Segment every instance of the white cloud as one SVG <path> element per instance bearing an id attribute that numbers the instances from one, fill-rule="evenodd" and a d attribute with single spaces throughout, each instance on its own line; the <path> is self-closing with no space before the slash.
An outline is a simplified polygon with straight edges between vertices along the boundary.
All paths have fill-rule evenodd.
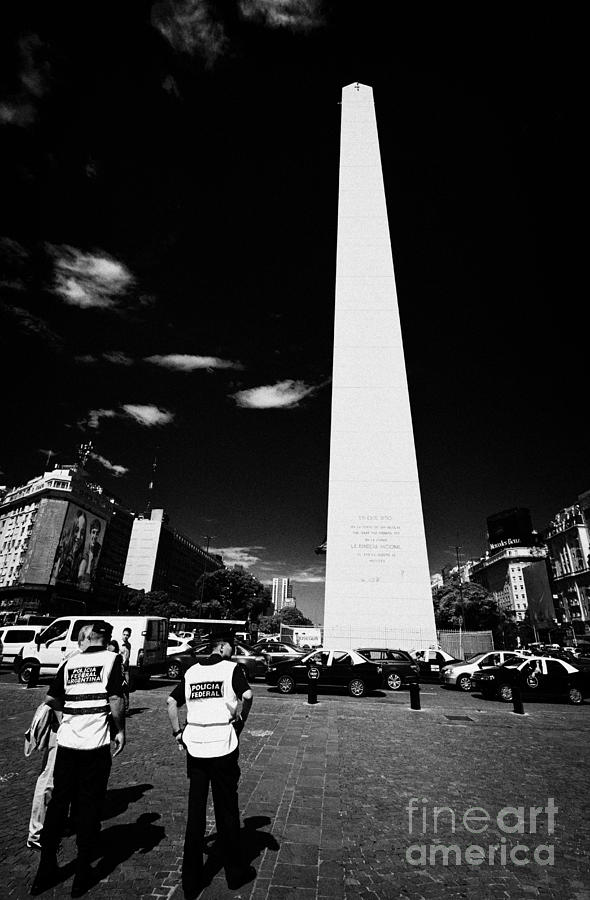
<path id="1" fill-rule="evenodd" d="M 210 371 L 216 369 L 244 369 L 241 363 L 209 356 L 203 356 L 184 354 L 168 354 L 166 355 L 153 355 L 145 359 L 145 361 L 168 369 L 184 372 L 190 372 L 201 369 L 205 369 Z"/>
<path id="2" fill-rule="evenodd" d="M 280 408 L 292 408 L 297 406 L 302 399 L 315 391 L 316 387 L 307 385 L 302 381 L 286 380 L 272 385 L 267 385 L 240 391 L 232 395 L 238 406 L 245 408 L 259 409 Z"/>
<path id="3" fill-rule="evenodd" d="M 160 0 L 153 5 L 151 13 L 152 23 L 176 50 L 187 54 L 198 53 L 211 65 L 228 49 L 228 41 L 223 22 L 214 16 L 215 6 L 203 0 Z"/>
<path id="4" fill-rule="evenodd" d="M 222 556 L 226 566 L 240 565 L 245 568 L 249 568 L 257 564 L 261 558 L 256 552 L 265 549 L 261 546 L 255 546 L 251 547 L 240 547 L 210 548 L 209 553 L 218 554 Z"/>
<path id="5" fill-rule="evenodd" d="M 289 576 L 294 584 L 297 583 L 321 583 L 325 582 L 325 566 L 312 566 L 307 568 L 292 572 Z"/>
<path id="6" fill-rule="evenodd" d="M 122 351 L 110 351 L 102 354 L 102 358 L 106 361 L 118 365 L 129 366 L 133 365 L 134 360 Z"/>
<path id="7" fill-rule="evenodd" d="M 324 23 L 320 13 L 321 3 L 317 0 L 240 0 L 239 7 L 241 15 L 247 19 L 259 19 L 270 27 L 284 27 L 294 30 L 308 30 Z"/>
<path id="8" fill-rule="evenodd" d="M 109 460 L 97 453 L 91 452 L 90 457 L 97 462 L 116 477 L 120 477 L 128 473 L 129 469 L 121 465 L 111 463 Z"/>
<path id="9" fill-rule="evenodd" d="M 78 355 L 74 357 L 75 362 L 88 365 L 94 364 L 98 361 L 96 357 L 90 354 L 84 354 L 82 355 Z"/>
<path id="10" fill-rule="evenodd" d="M 134 281 L 133 276 L 123 264 L 103 254 L 90 254 L 68 246 L 50 247 L 55 259 L 54 284 L 55 292 L 68 304 L 85 309 L 90 308 L 109 309 L 117 306 Z"/>
<path id="11" fill-rule="evenodd" d="M 123 418 L 130 418 L 144 427 L 154 427 L 169 424 L 174 418 L 174 413 L 150 404 L 124 404 L 119 411 L 114 409 L 91 409 L 88 413 L 86 419 L 81 420 L 78 424 L 83 427 L 94 429 L 98 428 L 102 419 Z"/>
<path id="12" fill-rule="evenodd" d="M 147 427 L 162 426 L 172 422 L 175 415 L 171 412 L 153 405 L 144 405 L 126 404 L 121 407 L 126 414 L 143 426 Z"/>

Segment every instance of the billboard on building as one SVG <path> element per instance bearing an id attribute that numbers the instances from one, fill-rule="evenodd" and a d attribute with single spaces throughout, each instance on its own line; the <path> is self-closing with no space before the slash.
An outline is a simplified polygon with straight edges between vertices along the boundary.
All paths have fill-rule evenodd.
<path id="1" fill-rule="evenodd" d="M 528 607 L 531 623 L 536 626 L 545 627 L 551 626 L 555 620 L 555 610 L 545 561 L 540 561 L 523 567 L 523 574 L 526 591 Z"/>
<path id="2" fill-rule="evenodd" d="M 104 518 L 89 512 L 77 504 L 70 503 L 64 522 L 56 554 L 51 577 L 51 584 L 68 584 L 84 591 L 91 591 L 95 580 L 107 523 Z"/>
<path id="3" fill-rule="evenodd" d="M 513 508 L 493 515 L 487 518 L 488 539 L 490 550 L 497 550 L 517 546 L 531 546 L 535 543 L 532 526 L 530 511 L 525 508 Z"/>

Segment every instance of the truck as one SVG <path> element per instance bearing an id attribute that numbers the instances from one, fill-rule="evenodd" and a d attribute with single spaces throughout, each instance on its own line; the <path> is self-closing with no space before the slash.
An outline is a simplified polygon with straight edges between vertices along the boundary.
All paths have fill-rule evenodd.
<path id="1" fill-rule="evenodd" d="M 53 677 L 67 657 L 78 649 L 77 638 L 82 626 L 98 620 L 109 622 L 113 628 L 112 636 L 121 646 L 123 629 L 131 628 L 129 670 L 131 684 L 148 680 L 152 673 L 164 671 L 167 653 L 168 619 L 156 616 L 118 615 L 103 614 L 99 615 L 64 616 L 57 618 L 19 651 L 14 660 L 13 668 L 21 684 L 28 684 L 31 678 Z"/>
<path id="2" fill-rule="evenodd" d="M 280 630 L 280 639 L 286 642 L 290 642 L 304 650 L 308 649 L 310 650 L 322 644 L 322 628 L 313 626 L 289 626 L 281 625 Z"/>

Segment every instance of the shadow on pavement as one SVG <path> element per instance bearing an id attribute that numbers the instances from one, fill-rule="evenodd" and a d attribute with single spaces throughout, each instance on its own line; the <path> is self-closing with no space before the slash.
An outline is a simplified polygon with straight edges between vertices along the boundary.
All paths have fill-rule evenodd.
<path id="1" fill-rule="evenodd" d="M 113 826 L 103 830 L 100 834 L 97 854 L 99 858 L 93 873 L 93 880 L 96 884 L 112 873 L 117 867 L 128 859 L 135 853 L 147 854 L 151 851 L 162 841 L 166 833 L 164 827 L 153 824 L 160 818 L 160 814 L 155 812 L 141 814 L 136 821 L 137 822 Z"/>
<path id="2" fill-rule="evenodd" d="M 153 784 L 144 783 L 122 788 L 108 789 L 103 808 L 102 820 L 114 818 L 125 812 L 130 805 L 140 800 L 147 791 L 153 788 Z"/>
<path id="3" fill-rule="evenodd" d="M 271 819 L 264 816 L 254 816 L 245 819 L 240 834 L 240 839 L 246 864 L 252 865 L 265 849 L 277 852 L 281 847 L 272 834 L 259 830 L 271 824 Z M 203 868 L 203 879 L 205 884 L 210 883 L 219 872 L 224 868 L 222 852 L 215 832 L 206 839 L 205 852 L 209 856 Z"/>

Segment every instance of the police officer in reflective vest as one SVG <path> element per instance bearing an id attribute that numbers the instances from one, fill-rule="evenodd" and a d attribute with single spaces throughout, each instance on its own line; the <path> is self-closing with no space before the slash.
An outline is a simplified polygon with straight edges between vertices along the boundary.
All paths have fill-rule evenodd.
<path id="1" fill-rule="evenodd" d="M 62 721 L 57 733 L 57 750 L 55 762 L 53 794 L 48 807 L 41 837 L 41 860 L 30 894 L 38 894 L 60 881 L 60 875 L 57 863 L 57 851 L 64 829 L 70 802 L 74 802 L 77 813 L 76 829 L 78 854 L 71 894 L 75 898 L 86 892 L 92 881 L 90 862 L 100 830 L 100 817 L 111 766 L 111 727 L 114 734 L 114 757 L 123 750 L 125 743 L 125 721 L 123 701 L 123 676 L 121 656 L 105 649 L 113 628 L 106 622 L 96 620 L 88 634 L 88 644 L 83 652 L 70 656 L 59 670 L 50 688 L 45 702 L 53 709 L 63 712 Z"/>
<path id="2" fill-rule="evenodd" d="M 240 774 L 238 762 L 238 737 L 250 712 L 253 696 L 241 667 L 230 660 L 234 650 L 233 635 L 215 639 L 212 656 L 187 670 L 182 681 L 168 697 L 168 713 L 176 742 L 187 752 L 187 774 L 190 781 L 187 822 L 184 847 L 182 878 L 185 898 L 195 898 L 206 883 L 203 868 L 203 852 L 206 824 L 206 812 L 208 793 L 211 785 L 218 838 L 223 852 L 227 884 L 233 890 L 252 880 L 257 872 L 245 861 L 240 843 L 240 820 L 238 804 L 238 785 Z M 179 724 L 178 708 L 186 704 L 186 724 L 183 729 Z"/>

